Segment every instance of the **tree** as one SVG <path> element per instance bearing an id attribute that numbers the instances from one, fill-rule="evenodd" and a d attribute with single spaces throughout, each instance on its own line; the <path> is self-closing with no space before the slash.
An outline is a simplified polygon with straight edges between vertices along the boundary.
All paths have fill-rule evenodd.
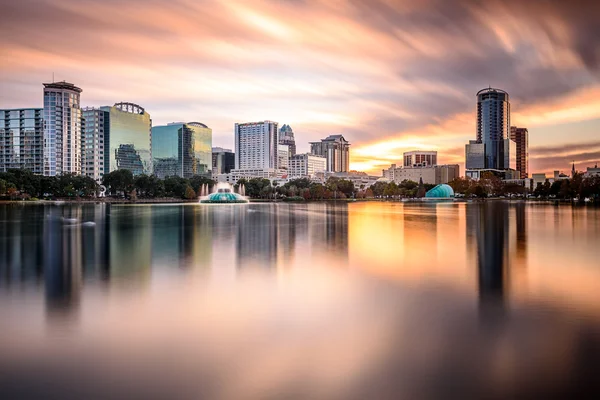
<path id="1" fill-rule="evenodd" d="M 325 188 L 322 184 L 318 183 L 312 183 L 310 187 L 310 194 L 311 198 L 317 200 L 321 200 L 324 198 L 325 192 Z"/>
<path id="2" fill-rule="evenodd" d="M 196 198 L 196 193 L 190 185 L 189 184 L 186 188 L 184 196 L 186 200 L 187 199 L 190 200 Z"/>
<path id="3" fill-rule="evenodd" d="M 4 195 L 6 192 L 7 191 L 8 183 L 6 180 L 2 179 L 0 179 L 0 195 Z"/>
<path id="4" fill-rule="evenodd" d="M 102 181 L 104 186 L 108 188 L 111 195 L 121 195 L 125 196 L 126 193 L 130 193 L 134 186 L 134 179 L 133 174 L 130 170 L 124 169 L 119 169 L 104 175 Z"/>

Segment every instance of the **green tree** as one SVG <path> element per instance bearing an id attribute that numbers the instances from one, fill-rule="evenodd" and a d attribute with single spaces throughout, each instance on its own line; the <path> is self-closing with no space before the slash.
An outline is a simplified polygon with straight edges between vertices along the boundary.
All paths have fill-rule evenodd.
<path id="1" fill-rule="evenodd" d="M 111 195 L 120 195 L 124 196 L 132 191 L 134 187 L 134 179 L 133 174 L 130 170 L 124 169 L 119 169 L 104 175 L 102 181 L 103 185 L 108 189 Z"/>
<path id="2" fill-rule="evenodd" d="M 311 198 L 317 200 L 321 200 L 324 198 L 325 192 L 325 188 L 322 184 L 318 183 L 312 183 L 309 189 Z"/>
<path id="3" fill-rule="evenodd" d="M 186 200 L 187 199 L 190 200 L 196 198 L 196 193 L 190 185 L 189 184 L 186 188 L 184 196 Z"/>

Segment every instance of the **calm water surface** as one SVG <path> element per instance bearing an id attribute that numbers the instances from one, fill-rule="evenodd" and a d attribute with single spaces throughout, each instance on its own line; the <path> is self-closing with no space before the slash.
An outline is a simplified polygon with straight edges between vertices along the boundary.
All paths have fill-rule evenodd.
<path id="1" fill-rule="evenodd" d="M 600 209 L 501 202 L 424 204 L 371 202 L 350 204 L 148 205 L 0 205 L 0 397 L 296 399 L 571 397 L 600 390 L 595 373 L 600 362 Z"/>

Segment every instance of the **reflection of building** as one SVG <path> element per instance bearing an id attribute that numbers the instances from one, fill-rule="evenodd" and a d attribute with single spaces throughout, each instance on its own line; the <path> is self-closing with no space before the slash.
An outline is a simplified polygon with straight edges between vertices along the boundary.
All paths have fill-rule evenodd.
<path id="1" fill-rule="evenodd" d="M 36 174 L 43 174 L 43 109 L 37 108 L 25 109 L 0 110 L 0 171 L 5 171 L 9 169 L 26 169 L 31 171 Z"/>
<path id="2" fill-rule="evenodd" d="M 311 177 L 318 172 L 324 172 L 326 168 L 326 159 L 323 157 L 317 156 L 307 153 L 303 154 L 297 154 L 291 157 L 289 161 L 289 178 L 302 177 Z"/>
<path id="3" fill-rule="evenodd" d="M 43 153 L 44 161 L 44 175 L 49 176 L 59 175 L 63 173 L 81 173 L 81 149 L 82 127 L 82 115 L 80 107 L 80 94 L 82 90 L 74 85 L 63 81 L 55 83 L 44 83 L 44 149 Z"/>
<path id="4" fill-rule="evenodd" d="M 289 147 L 289 157 L 295 156 L 296 152 L 296 146 L 295 142 L 294 133 L 292 129 L 289 125 L 284 124 L 279 131 L 279 144 L 285 145 Z"/>
<path id="5" fill-rule="evenodd" d="M 312 154 L 326 158 L 327 162 L 326 167 L 328 172 L 349 172 L 349 149 L 350 143 L 341 135 L 331 135 L 319 142 L 314 142 L 310 143 L 311 147 L 311 152 Z"/>
<path id="6" fill-rule="evenodd" d="M 520 177 L 523 179 L 528 178 L 528 161 L 529 157 L 528 150 L 528 128 L 519 128 L 511 125 L 510 132 L 510 139 L 516 143 L 516 168 L 520 173 Z"/>
<path id="7" fill-rule="evenodd" d="M 130 103 L 118 103 L 111 107 L 100 107 L 100 110 L 105 111 L 109 113 L 109 143 L 104 143 L 104 150 L 108 152 L 108 173 L 119 169 L 131 169 L 134 175 L 141 174 L 152 174 L 151 128 L 152 122 L 150 116 L 143 108 L 138 105 Z"/>
<path id="8" fill-rule="evenodd" d="M 396 167 L 396 164 L 392 164 L 390 168 L 383 170 L 383 177 L 397 183 L 407 180 L 418 182 L 421 178 L 425 184 L 445 184 L 459 177 L 460 175 L 460 168 L 458 164 L 452 165 L 445 165 L 406 167 Z"/>
<path id="9" fill-rule="evenodd" d="M 108 174 L 109 158 L 109 153 L 104 150 L 108 147 L 110 134 L 109 112 L 93 108 L 84 108 L 82 114 L 85 121 L 82 146 L 82 173 L 96 180 L 100 180 L 106 172 Z"/>
<path id="10" fill-rule="evenodd" d="M 177 176 L 188 178 L 195 175 L 209 173 L 212 167 L 212 130 L 202 123 L 172 123 L 165 126 L 152 127 L 153 159 L 154 174 L 161 178 L 168 176 Z"/>
<path id="11" fill-rule="evenodd" d="M 481 169 L 498 170 L 516 169 L 516 143 L 509 139 L 510 123 L 510 106 L 508 93 L 500 89 L 488 88 L 477 92 L 477 125 L 476 140 L 468 143 L 465 148 L 465 164 L 467 170 Z"/>
<path id="12" fill-rule="evenodd" d="M 403 153 L 403 157 L 404 161 L 403 166 L 406 167 L 413 167 L 432 166 L 437 165 L 437 151 L 412 151 Z"/>
<path id="13" fill-rule="evenodd" d="M 232 150 L 219 147 L 212 147 L 212 172 L 213 176 L 221 174 L 228 174 L 231 170 L 235 168 L 235 156 Z"/>

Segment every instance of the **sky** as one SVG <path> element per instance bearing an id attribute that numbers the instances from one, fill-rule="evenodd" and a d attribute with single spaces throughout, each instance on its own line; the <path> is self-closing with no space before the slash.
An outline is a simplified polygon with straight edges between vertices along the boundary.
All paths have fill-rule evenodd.
<path id="1" fill-rule="evenodd" d="M 404 150 L 437 150 L 439 162 L 464 164 L 464 145 L 475 136 L 476 91 L 490 86 L 506 90 L 510 95 L 512 125 L 529 128 L 530 172 L 570 171 L 573 160 L 580 171 L 600 161 L 600 1 L 504 0 L 269 0 L 0 0 L 0 108 L 42 107 L 42 82 L 66 80 L 82 88 L 81 106 L 102 106 L 124 101 L 140 104 L 151 114 L 154 126 L 176 121 L 200 121 L 213 128 L 213 146 L 233 147 L 233 123 L 266 120 L 292 125 L 299 152 L 309 151 L 308 143 L 338 133 L 351 142 L 351 168 L 377 174 L 392 163 L 400 163 Z"/>

